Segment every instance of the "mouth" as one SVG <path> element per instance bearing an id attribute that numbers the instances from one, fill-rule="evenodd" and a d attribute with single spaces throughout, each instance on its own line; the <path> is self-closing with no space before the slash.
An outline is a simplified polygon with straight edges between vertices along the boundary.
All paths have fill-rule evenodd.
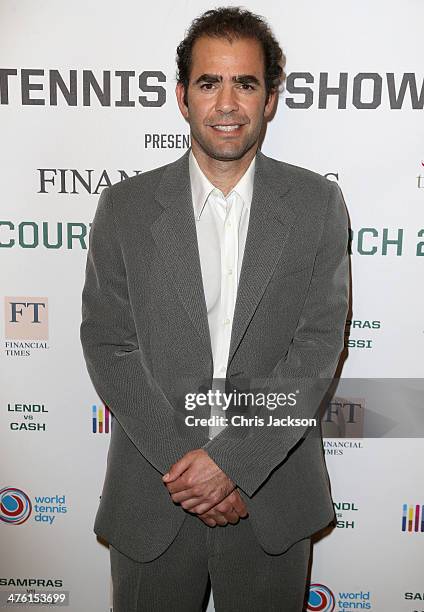
<path id="1" fill-rule="evenodd" d="M 210 125 L 210 126 L 214 131 L 218 132 L 223 135 L 225 134 L 232 135 L 237 135 L 240 131 L 244 124 L 216 124 L 214 125 Z"/>

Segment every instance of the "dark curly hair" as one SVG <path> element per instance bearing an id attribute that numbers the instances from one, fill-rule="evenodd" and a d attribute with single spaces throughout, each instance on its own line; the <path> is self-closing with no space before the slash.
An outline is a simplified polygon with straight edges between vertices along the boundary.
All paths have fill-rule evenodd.
<path id="1" fill-rule="evenodd" d="M 230 43 L 235 38 L 249 38 L 256 39 L 261 45 L 263 50 L 265 67 L 265 83 L 267 98 L 272 91 L 282 88 L 286 75 L 284 71 L 286 60 L 283 52 L 264 18 L 240 7 L 222 7 L 206 11 L 192 22 L 183 41 L 177 46 L 177 82 L 183 84 L 185 93 L 184 101 L 187 106 L 187 92 L 191 67 L 193 45 L 198 38 L 205 36 L 220 38 L 226 38 Z"/>

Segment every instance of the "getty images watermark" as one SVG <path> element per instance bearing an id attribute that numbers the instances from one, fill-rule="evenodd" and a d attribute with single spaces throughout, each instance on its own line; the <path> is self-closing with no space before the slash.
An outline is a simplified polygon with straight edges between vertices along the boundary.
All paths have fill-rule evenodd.
<path id="1" fill-rule="evenodd" d="M 224 413 L 232 411 L 248 408 L 247 412 L 251 413 L 252 408 L 273 410 L 283 407 L 296 407 L 299 390 L 291 393 L 258 393 L 235 391 L 227 393 L 219 389 L 211 389 L 204 393 L 186 393 L 185 398 L 185 409 L 190 412 L 200 407 L 209 407 L 211 411 L 211 417 L 196 417 L 193 413 L 185 416 L 185 424 L 190 427 L 202 426 L 223 427 L 230 425 L 237 427 L 248 427 L 252 426 L 261 427 L 313 427 L 317 425 L 317 418 L 301 418 L 288 415 L 278 418 L 271 414 L 263 416 L 256 415 L 248 416 L 241 414 L 233 414 L 230 418 Z"/>

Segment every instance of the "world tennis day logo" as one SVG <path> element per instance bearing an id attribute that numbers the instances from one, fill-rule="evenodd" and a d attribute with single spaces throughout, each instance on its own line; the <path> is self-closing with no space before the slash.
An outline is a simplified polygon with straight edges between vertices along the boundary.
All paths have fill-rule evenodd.
<path id="1" fill-rule="evenodd" d="M 314 583 L 310 585 L 308 603 L 306 608 L 308 612 L 331 612 L 335 611 L 341 612 L 347 608 L 351 609 L 372 610 L 371 591 L 339 591 L 335 594 L 325 585 L 318 583 Z"/>
<path id="2" fill-rule="evenodd" d="M 47 495 L 36 495 L 29 497 L 23 490 L 13 487 L 5 487 L 0 490 L 0 521 L 9 525 L 21 525 L 31 517 L 31 522 L 40 523 L 49 526 L 56 524 L 57 520 L 68 512 L 67 496 L 65 494 Z"/>
<path id="3" fill-rule="evenodd" d="M 0 490 L 0 520 L 6 523 L 16 525 L 24 523 L 30 516 L 32 509 L 31 501 L 24 491 L 11 487 L 6 487 Z"/>
<path id="4" fill-rule="evenodd" d="M 314 583 L 310 585 L 309 593 L 309 597 L 307 606 L 307 610 L 312 612 L 333 612 L 335 605 L 335 598 L 333 594 L 329 588 L 322 584 Z"/>

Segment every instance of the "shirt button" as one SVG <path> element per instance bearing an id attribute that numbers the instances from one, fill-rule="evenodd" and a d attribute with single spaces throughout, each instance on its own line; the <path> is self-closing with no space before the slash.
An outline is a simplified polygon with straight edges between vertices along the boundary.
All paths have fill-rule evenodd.
<path id="1" fill-rule="evenodd" d="M 228 275 L 231 275 L 233 271 L 230 267 L 228 270 Z"/>
<path id="2" fill-rule="evenodd" d="M 226 325 L 230 324 L 230 319 L 228 318 L 224 320 L 224 325 Z"/>
<path id="3" fill-rule="evenodd" d="M 225 223 L 226 227 L 230 228 L 231 226 L 231 222 L 229 221 Z"/>

